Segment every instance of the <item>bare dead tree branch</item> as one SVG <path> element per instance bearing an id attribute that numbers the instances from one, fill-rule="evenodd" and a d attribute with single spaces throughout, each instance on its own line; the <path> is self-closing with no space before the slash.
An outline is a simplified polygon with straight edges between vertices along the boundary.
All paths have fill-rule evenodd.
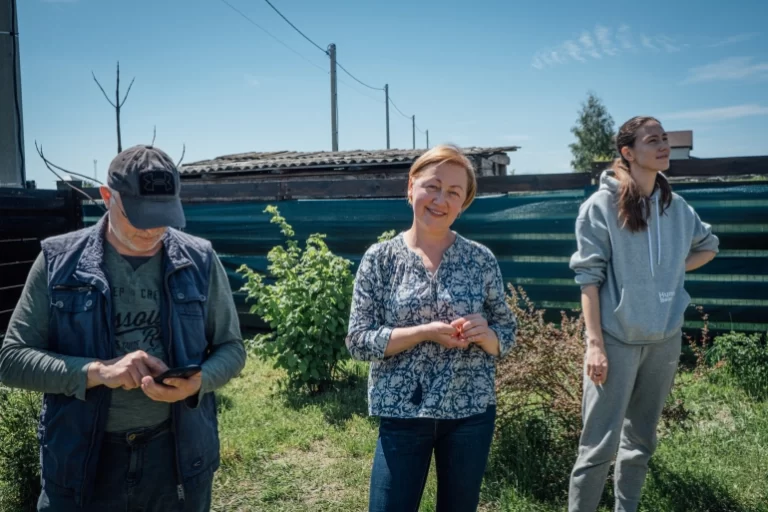
<path id="1" fill-rule="evenodd" d="M 35 142 L 36 147 L 39 155 L 46 165 L 48 165 L 64 173 L 81 178 L 88 181 L 94 181 L 99 184 L 103 186 L 103 183 L 97 179 L 89 176 L 68 170 L 60 166 L 53 163 L 47 159 L 44 155 L 42 151 L 42 144 L 38 149 L 37 142 Z"/>
<path id="2" fill-rule="evenodd" d="M 116 117 L 117 140 L 118 146 L 117 150 L 119 154 L 122 150 L 121 132 L 120 111 L 126 101 L 136 77 L 133 78 L 125 95 L 121 102 L 120 97 L 120 77 L 119 60 L 117 63 L 115 101 L 110 100 L 102 86 L 92 71 L 92 76 L 107 100 L 115 110 Z"/>
<path id="3" fill-rule="evenodd" d="M 127 99 L 129 93 L 135 80 L 135 77 L 134 77 L 129 85 L 129 87 L 121 103 L 120 102 L 120 107 L 122 107 Z"/>
<path id="4" fill-rule="evenodd" d="M 54 169 L 54 167 L 68 173 L 78 175 L 75 173 L 71 173 L 65 170 L 59 166 L 52 163 L 44 156 L 42 145 L 38 146 L 37 140 L 35 142 L 35 146 L 38 154 L 44 162 L 49 171 L 53 173 L 60 181 L 66 184 L 72 189 L 84 196 L 88 201 L 93 201 L 93 198 L 85 192 L 79 188 L 73 185 L 66 180 L 61 177 Z M 106 209 L 102 204 L 102 208 L 106 211 Z"/>
<path id="5" fill-rule="evenodd" d="M 94 80 L 99 87 L 107 101 L 115 108 L 117 108 L 115 104 L 110 100 L 101 84 L 95 76 L 95 75 L 92 70 L 92 76 Z"/>
<path id="6" fill-rule="evenodd" d="M 177 169 L 178 169 L 182 162 L 184 158 L 186 148 L 184 143 L 182 154 L 179 160 L 176 165 Z"/>

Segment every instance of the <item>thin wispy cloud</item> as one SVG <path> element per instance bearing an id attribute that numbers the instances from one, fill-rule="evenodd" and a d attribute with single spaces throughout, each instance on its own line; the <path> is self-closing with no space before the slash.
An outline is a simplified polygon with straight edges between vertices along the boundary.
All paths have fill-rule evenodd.
<path id="1" fill-rule="evenodd" d="M 709 64 L 695 67 L 690 69 L 687 77 L 683 83 L 687 84 L 720 81 L 734 81 L 748 79 L 754 79 L 761 80 L 768 79 L 768 61 L 760 62 L 754 62 L 754 57 L 731 57 Z"/>
<path id="2" fill-rule="evenodd" d="M 583 31 L 578 38 L 565 40 L 553 48 L 540 50 L 534 54 L 531 64 L 534 69 L 541 70 L 559 64 L 570 62 L 586 63 L 591 59 L 599 59 L 616 56 L 623 52 L 637 52 L 638 48 L 648 50 L 672 53 L 678 52 L 689 45 L 679 43 L 671 37 L 663 35 L 649 36 L 642 34 L 637 42 L 632 35 L 631 28 L 624 23 L 615 30 L 609 27 L 598 24 L 593 31 Z"/>
<path id="3" fill-rule="evenodd" d="M 617 38 L 623 50 L 634 50 L 635 46 L 631 39 L 631 28 L 625 24 L 621 25 L 617 31 Z"/>
<path id="4" fill-rule="evenodd" d="M 641 34 L 641 43 L 643 47 L 654 51 L 658 51 L 659 47 L 655 46 L 651 38 L 643 34 L 642 36 Z"/>
<path id="5" fill-rule="evenodd" d="M 768 115 L 768 107 L 763 106 L 756 104 L 744 104 L 732 106 L 716 108 L 693 110 L 674 112 L 659 117 L 663 120 L 708 121 L 717 121 L 738 119 L 747 117 L 762 116 Z"/>
<path id="6" fill-rule="evenodd" d="M 612 56 L 616 55 L 618 51 L 614 45 L 611 34 L 611 30 L 609 28 L 599 25 L 595 28 L 595 33 L 598 42 L 603 53 L 607 55 Z"/>
<path id="7" fill-rule="evenodd" d="M 681 47 L 671 38 L 667 36 L 657 36 L 656 39 L 658 42 L 667 52 L 672 53 L 680 51 Z"/>
<path id="8" fill-rule="evenodd" d="M 597 59 L 601 58 L 601 54 L 597 50 L 594 43 L 592 38 L 589 32 L 585 32 L 580 36 L 579 41 L 584 49 L 585 52 L 592 57 Z"/>
<path id="9" fill-rule="evenodd" d="M 247 85 L 251 87 L 258 87 L 262 84 L 260 84 L 260 80 L 255 76 L 254 75 L 246 74 L 244 77 Z"/>
<path id="10" fill-rule="evenodd" d="M 574 60 L 581 62 L 586 62 L 586 59 L 582 55 L 582 48 L 577 44 L 573 41 L 569 40 L 563 44 L 563 48 L 567 55 Z"/>
<path id="11" fill-rule="evenodd" d="M 761 35 L 757 32 L 751 32 L 749 33 L 744 33 L 731 36 L 725 38 L 708 45 L 706 46 L 709 48 L 714 48 L 732 45 L 748 41 L 753 39 Z"/>

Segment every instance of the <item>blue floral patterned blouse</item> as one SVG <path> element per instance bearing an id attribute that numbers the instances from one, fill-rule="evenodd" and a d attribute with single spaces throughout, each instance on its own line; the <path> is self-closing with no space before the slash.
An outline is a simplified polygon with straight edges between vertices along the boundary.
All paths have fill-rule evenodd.
<path id="1" fill-rule="evenodd" d="M 435 274 L 427 270 L 420 256 L 407 246 L 401 233 L 391 240 L 373 245 L 364 255 L 357 272 L 346 344 L 353 358 L 371 362 L 368 387 L 369 413 L 376 417 L 457 419 L 481 413 L 490 405 L 495 404 L 495 357 L 472 344 L 468 349 L 447 349 L 435 342 L 423 342 L 406 351 L 385 358 L 384 353 L 393 328 L 426 324 L 435 321 L 450 322 L 465 315 L 482 313 L 500 341 L 500 357 L 505 356 L 514 345 L 517 324 L 513 314 L 505 302 L 505 289 L 498 263 L 492 252 L 484 246 L 457 235 L 453 244 L 447 249 Z"/>

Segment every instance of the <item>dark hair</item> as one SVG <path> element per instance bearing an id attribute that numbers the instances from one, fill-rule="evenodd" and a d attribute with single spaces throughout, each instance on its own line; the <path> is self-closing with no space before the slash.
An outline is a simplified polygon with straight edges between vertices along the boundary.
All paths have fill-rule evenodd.
<path id="1" fill-rule="evenodd" d="M 632 178 L 630 172 L 630 165 L 620 151 L 625 147 L 634 147 L 638 130 L 648 122 L 656 122 L 661 124 L 657 119 L 647 116 L 636 116 L 624 123 L 619 130 L 616 139 L 616 148 L 619 156 L 614 163 L 613 168 L 616 176 L 619 181 L 619 196 L 618 200 L 619 218 L 621 224 L 632 232 L 642 231 L 648 228 L 647 220 L 650 214 L 649 198 L 645 197 L 637 184 Z M 672 199 L 672 192 L 670 184 L 664 176 L 658 173 L 655 186 L 660 189 L 661 197 L 661 215 L 670 206 Z"/>

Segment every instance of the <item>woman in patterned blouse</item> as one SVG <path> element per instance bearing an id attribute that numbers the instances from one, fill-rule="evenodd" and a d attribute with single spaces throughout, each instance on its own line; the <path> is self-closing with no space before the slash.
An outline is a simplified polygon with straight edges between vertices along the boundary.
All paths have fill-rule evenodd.
<path id="1" fill-rule="evenodd" d="M 437 511 L 476 511 L 491 442 L 495 418 L 495 365 L 497 358 L 505 356 L 515 343 L 516 320 L 506 303 L 504 285 L 498 263 L 490 250 L 451 231 L 453 222 L 475 197 L 476 179 L 472 164 L 456 147 L 439 145 L 421 156 L 410 168 L 407 199 L 413 210 L 413 227 L 388 241 L 374 245 L 364 254 L 357 273 L 346 344 L 353 358 L 371 362 L 368 393 L 370 414 L 382 417 L 371 478 L 369 512 L 417 511 L 434 450 L 438 483 Z"/>

